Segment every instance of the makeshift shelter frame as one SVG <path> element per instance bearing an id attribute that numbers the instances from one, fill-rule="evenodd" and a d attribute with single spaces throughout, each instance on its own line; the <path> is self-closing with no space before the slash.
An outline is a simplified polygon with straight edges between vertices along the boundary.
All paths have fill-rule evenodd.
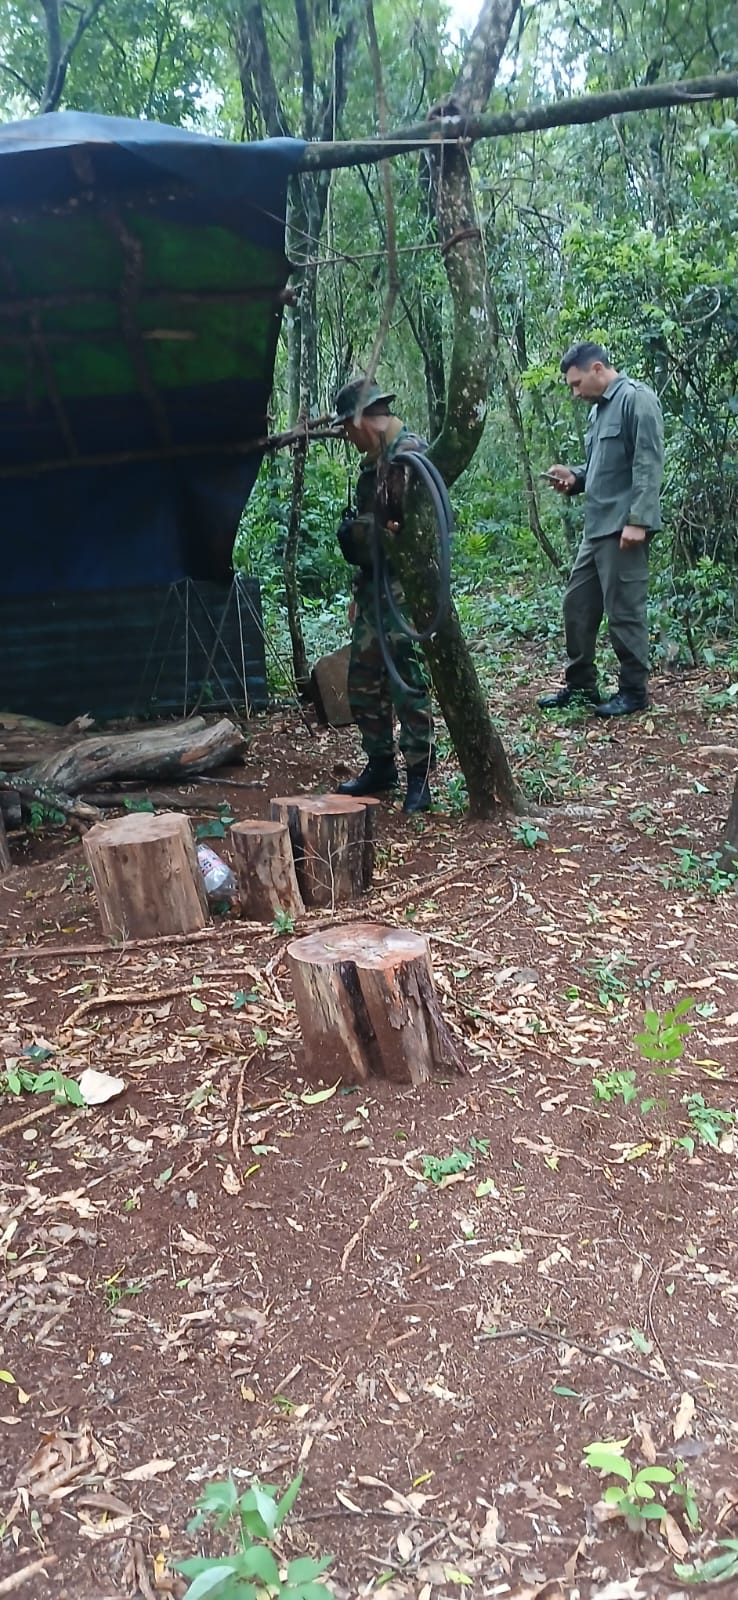
<path id="1" fill-rule="evenodd" d="M 214 679 L 220 689 L 226 704 L 234 714 L 251 716 L 252 708 L 247 685 L 246 657 L 244 643 L 242 606 L 246 604 L 264 639 L 263 624 L 241 582 L 241 574 L 234 573 L 220 616 L 217 621 L 196 580 L 186 577 L 171 584 L 167 589 L 142 671 L 135 699 L 135 711 L 144 710 L 143 701 L 149 671 L 172 601 L 174 601 L 173 618 L 166 645 L 162 651 L 159 668 L 146 701 L 145 709 L 151 709 L 163 671 L 166 656 L 173 642 L 178 625 L 184 617 L 184 638 L 185 660 L 182 715 L 195 714 L 201 706 L 207 687 Z M 199 646 L 205 658 L 205 665 L 196 698 L 190 705 L 190 652 L 193 639 Z M 240 653 L 240 666 L 235 660 L 223 636 L 235 599 Z M 243 694 L 237 702 L 215 664 L 220 649 Z M 213 631 L 212 643 L 207 645 L 194 618 L 191 602 L 193 594 Z"/>

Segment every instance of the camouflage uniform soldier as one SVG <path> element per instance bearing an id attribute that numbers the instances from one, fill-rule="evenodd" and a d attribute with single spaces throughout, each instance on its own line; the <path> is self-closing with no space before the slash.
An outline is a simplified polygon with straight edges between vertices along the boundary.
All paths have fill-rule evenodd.
<path id="1" fill-rule="evenodd" d="M 405 475 L 400 466 L 402 451 L 427 451 L 427 441 L 411 433 L 389 408 L 395 396 L 370 383 L 362 400 L 365 381 L 361 376 L 345 385 L 335 397 L 335 420 L 351 443 L 364 454 L 357 484 L 355 514 L 346 517 L 336 532 L 344 558 L 355 566 L 352 640 L 348 682 L 350 708 L 358 726 L 368 763 L 357 777 L 339 786 L 337 792 L 354 796 L 375 795 L 395 788 L 399 780 L 394 748 L 393 712 L 400 721 L 399 745 L 407 766 L 407 791 L 403 809 L 407 813 L 427 810 L 432 802 L 428 779 L 435 765 L 432 711 L 426 680 L 415 647 L 396 625 L 385 599 L 382 603 L 383 628 L 394 665 L 412 693 L 407 693 L 390 677 L 381 649 L 375 612 L 372 553 L 376 540 L 396 535 L 401 522 Z M 399 606 L 404 597 L 397 579 L 392 579 L 392 593 Z M 363 405 L 358 423 L 355 418 L 360 401 Z M 399 470 L 386 470 L 395 461 Z"/>

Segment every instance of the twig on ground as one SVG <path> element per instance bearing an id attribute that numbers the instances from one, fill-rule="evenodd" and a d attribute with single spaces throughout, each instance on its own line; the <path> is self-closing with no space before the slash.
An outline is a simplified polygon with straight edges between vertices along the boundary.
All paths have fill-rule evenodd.
<path id="1" fill-rule="evenodd" d="M 103 996 L 91 997 L 80 1003 L 61 1025 L 61 1031 L 67 1030 L 90 1010 L 119 1004 L 132 1005 L 140 1005 L 148 1009 L 167 999 L 191 992 L 193 986 L 189 983 L 170 987 L 154 993 L 142 990 L 133 990 L 115 991 Z"/>
<path id="2" fill-rule="evenodd" d="M 132 940 L 114 946 L 107 942 L 98 942 L 75 946 L 12 946 L 4 950 L 0 949 L 0 960 L 32 960 L 56 957 L 65 959 L 73 956 L 90 954 L 116 956 L 144 949 L 176 944 L 189 944 L 225 935 L 227 931 L 232 931 L 237 936 L 242 935 L 245 930 L 265 932 L 263 924 L 239 919 L 230 924 L 210 927 L 185 934 L 172 934 Z"/>
<path id="3" fill-rule="evenodd" d="M 655 1295 L 663 1274 L 665 1263 L 663 1259 L 658 1265 L 649 1294 L 647 1305 L 646 1318 L 647 1327 L 653 1341 L 660 1355 L 665 1368 L 668 1372 L 670 1364 L 667 1360 L 655 1327 L 653 1316 L 653 1306 Z"/>
<path id="4" fill-rule="evenodd" d="M 477 1336 L 479 1343 L 498 1340 L 531 1337 L 554 1343 L 566 1344 L 595 1359 L 602 1359 L 623 1369 L 640 1378 L 658 1382 L 664 1382 L 664 1375 L 640 1367 L 619 1356 L 584 1343 L 564 1332 L 557 1332 L 526 1324 L 520 1328 L 486 1332 Z"/>
<path id="5" fill-rule="evenodd" d="M 61 1109 L 60 1101 L 52 1100 L 51 1102 L 0 1127 L 0 1139 L 8 1133 L 27 1126 L 35 1121 Z M 85 1109 L 79 1106 L 79 1110 Z"/>
<path id="6" fill-rule="evenodd" d="M 253 1052 L 243 1060 L 239 1076 L 237 1088 L 235 1113 L 231 1133 L 231 1145 L 235 1159 L 238 1160 L 240 1149 L 240 1122 L 243 1111 L 244 1099 L 244 1083 L 246 1071 L 256 1052 Z"/>
<path id="7" fill-rule="evenodd" d="M 359 1227 L 346 1244 L 341 1258 L 340 1271 L 345 1272 L 348 1261 L 351 1254 L 367 1228 L 372 1217 L 387 1198 L 393 1186 L 389 1173 L 385 1170 L 384 1177 L 384 1189 L 376 1196 L 362 1222 Z"/>
<path id="8" fill-rule="evenodd" d="M 4 1579 L 0 1581 L 0 1597 L 13 1593 L 30 1579 L 43 1572 L 49 1567 L 55 1565 L 58 1558 L 52 1553 L 48 1553 L 42 1557 L 17 1570 Z"/>

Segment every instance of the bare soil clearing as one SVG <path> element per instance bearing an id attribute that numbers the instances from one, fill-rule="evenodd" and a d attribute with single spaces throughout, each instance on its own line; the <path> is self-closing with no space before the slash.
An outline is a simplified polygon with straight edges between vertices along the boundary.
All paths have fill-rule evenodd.
<path id="1" fill-rule="evenodd" d="M 699 677 L 655 683 L 653 714 L 604 729 L 595 719 L 541 723 L 540 742 L 583 781 L 571 804 L 545 811 L 546 839 L 527 849 L 507 823 L 471 824 L 445 814 L 408 820 L 391 804 L 379 816 L 374 885 L 359 914 L 427 934 L 442 1007 L 467 1071 L 414 1090 L 373 1081 L 320 1099 L 304 1080 L 286 958 L 289 937 L 226 917 L 191 941 L 105 951 L 79 841 L 62 829 L 10 844 L 15 868 L 0 881 L 1 1064 L 43 1045 L 68 1077 L 93 1065 L 125 1079 L 125 1094 L 98 1109 L 80 1111 L 25 1097 L 0 1102 L 1 1368 L 0 1580 L 46 1556 L 17 1592 L 34 1600 L 107 1600 L 183 1593 L 169 1563 L 197 1547 L 185 1528 L 202 1484 L 228 1472 L 286 1486 L 299 1468 L 306 1474 L 284 1549 L 334 1553 L 334 1593 L 439 1600 L 465 1595 L 541 1600 L 632 1600 L 688 1594 L 672 1573 L 681 1528 L 692 1555 L 738 1533 L 738 1134 L 666 1157 L 667 1135 L 690 1131 L 683 1094 L 727 1112 L 738 1103 L 738 898 L 697 894 L 675 852 L 716 848 L 734 787 L 730 760 L 700 750 L 738 744 L 734 717 L 707 719 Z M 309 738 L 296 716 L 256 722 L 246 763 L 208 786 L 201 804 L 267 819 L 271 796 L 330 786 L 334 765 L 353 762 L 353 733 Z M 603 1488 L 581 1454 L 594 1439 L 627 1440 L 630 1460 L 683 1466 L 699 1502 L 703 1533 L 691 1535 L 675 1502 L 673 1529 L 642 1538 L 595 1510 Z M 670 1110 L 641 1113 L 640 1099 L 659 1091 L 633 1043 L 647 1005 L 661 1012 L 690 994 L 692 1029 L 669 1089 Z M 632 1104 L 594 1102 L 592 1080 L 636 1067 L 643 1092 Z M 457 1150 L 470 1164 L 433 1182 L 426 1165 Z M 298 920 L 298 933 L 331 919 L 324 910 Z"/>

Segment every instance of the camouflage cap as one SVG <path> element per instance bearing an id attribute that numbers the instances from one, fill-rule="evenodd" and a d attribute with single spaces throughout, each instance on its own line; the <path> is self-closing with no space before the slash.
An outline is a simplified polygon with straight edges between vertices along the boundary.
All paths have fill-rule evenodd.
<path id="1" fill-rule="evenodd" d="M 362 412 L 379 401 L 390 402 L 396 398 L 394 393 L 383 390 L 373 381 L 367 386 L 364 376 L 358 376 L 344 385 L 335 396 L 333 423 L 339 424 L 351 419 L 355 414 L 360 401 Z M 366 385 L 366 393 L 361 397 Z"/>

